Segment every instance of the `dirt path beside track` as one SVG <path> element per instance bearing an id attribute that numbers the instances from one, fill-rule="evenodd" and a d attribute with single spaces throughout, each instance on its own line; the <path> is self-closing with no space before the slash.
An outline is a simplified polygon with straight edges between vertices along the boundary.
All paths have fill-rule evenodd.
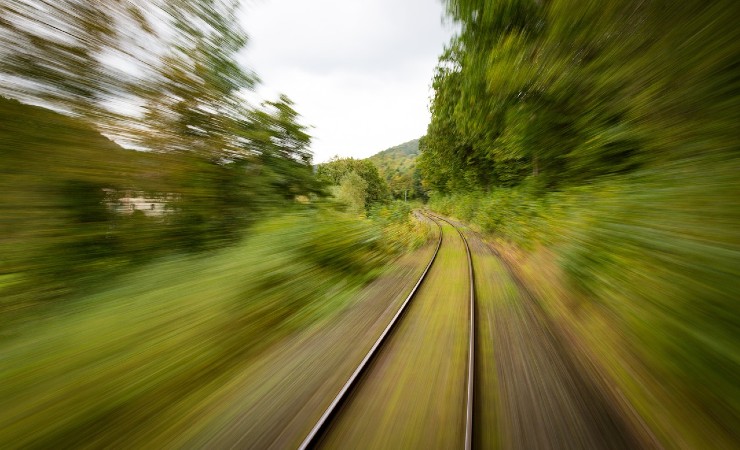
<path id="1" fill-rule="evenodd" d="M 471 246 L 476 276 L 478 299 L 478 357 L 476 418 L 477 443 L 482 448 L 525 449 L 636 449 L 652 447 L 632 427 L 626 413 L 613 401 L 605 388 L 601 386 L 585 361 L 576 350 L 568 345 L 564 335 L 546 315 L 509 267 L 497 256 L 495 250 L 477 234 L 467 230 L 466 235 Z"/>

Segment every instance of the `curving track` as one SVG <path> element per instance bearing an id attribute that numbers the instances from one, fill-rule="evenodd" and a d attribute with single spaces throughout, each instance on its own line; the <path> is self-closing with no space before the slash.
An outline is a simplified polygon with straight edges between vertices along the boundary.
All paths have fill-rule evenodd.
<path id="1" fill-rule="evenodd" d="M 473 440 L 473 422 L 475 331 L 475 287 L 471 253 L 465 236 L 451 223 L 439 217 L 428 216 L 439 228 L 439 237 L 436 249 L 421 277 L 388 325 L 303 441 L 299 449 L 342 446 L 355 448 L 381 446 L 385 447 L 401 445 L 414 447 L 449 446 L 471 448 Z M 461 271 L 456 262 L 460 262 L 462 246 L 465 251 L 468 271 Z M 450 230 L 456 230 L 459 240 Z"/>
<path id="2" fill-rule="evenodd" d="M 474 267 L 469 243 L 462 231 L 451 222 L 446 219 L 435 215 L 431 215 L 437 220 L 442 220 L 446 222 L 456 230 L 465 244 L 465 248 L 468 262 L 469 276 L 470 281 L 469 290 L 469 309 L 470 313 L 469 328 L 468 360 L 467 375 L 466 421 L 465 442 L 465 449 L 469 450 L 472 448 L 473 432 L 473 413 L 474 399 L 475 377 L 475 340 L 476 328 L 475 324 L 476 318 L 475 309 L 475 284 Z"/>

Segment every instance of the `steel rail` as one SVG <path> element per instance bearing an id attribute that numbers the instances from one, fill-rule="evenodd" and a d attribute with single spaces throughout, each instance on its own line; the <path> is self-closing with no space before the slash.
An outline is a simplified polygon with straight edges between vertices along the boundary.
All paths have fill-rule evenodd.
<path id="1" fill-rule="evenodd" d="M 324 412 L 320 418 L 300 445 L 298 450 L 305 450 L 311 448 L 316 444 L 328 425 L 332 417 L 338 410 L 342 403 L 359 380 L 360 376 L 365 370 L 384 342 L 416 293 L 436 258 L 441 246 L 443 233 L 441 225 L 433 220 L 439 229 L 439 238 L 433 255 L 419 279 L 399 309 L 371 348 L 347 381 Z"/>
<path id="2" fill-rule="evenodd" d="M 468 241 L 460 229 L 451 222 L 443 217 L 431 215 L 436 218 L 445 221 L 456 230 L 464 242 L 468 261 L 469 277 L 470 281 L 469 292 L 470 292 L 469 301 L 470 318 L 469 323 L 469 343 L 467 383 L 466 416 L 465 449 L 471 450 L 473 445 L 473 419 L 474 385 L 474 366 L 475 344 L 475 289 L 474 272 L 471 253 Z"/>

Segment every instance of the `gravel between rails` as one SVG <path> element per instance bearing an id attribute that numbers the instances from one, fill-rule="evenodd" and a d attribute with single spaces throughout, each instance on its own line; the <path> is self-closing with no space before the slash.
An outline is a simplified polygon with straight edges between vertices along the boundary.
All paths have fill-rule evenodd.
<path id="1" fill-rule="evenodd" d="M 361 383 L 345 403 L 317 446 L 321 448 L 351 448 L 355 449 L 416 448 L 432 449 L 463 448 L 465 442 L 467 373 L 469 332 L 469 276 L 466 252 L 462 237 L 448 224 L 441 222 L 444 238 L 437 258 L 405 316 L 366 372 Z"/>

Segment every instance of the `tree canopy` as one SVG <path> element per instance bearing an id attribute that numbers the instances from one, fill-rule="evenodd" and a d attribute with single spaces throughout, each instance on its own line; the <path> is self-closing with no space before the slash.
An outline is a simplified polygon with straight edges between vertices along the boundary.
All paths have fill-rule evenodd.
<path id="1" fill-rule="evenodd" d="M 316 176 L 318 180 L 328 185 L 340 186 L 350 173 L 354 173 L 363 179 L 366 184 L 364 205 L 369 206 L 374 203 L 386 201 L 389 197 L 388 186 L 381 176 L 376 166 L 368 160 L 360 160 L 352 158 L 335 158 L 326 163 L 318 165 L 316 171 Z"/>
<path id="2" fill-rule="evenodd" d="M 735 390 L 737 351 L 723 343 L 734 342 L 740 320 L 737 307 L 740 215 L 740 142 L 737 123 L 740 119 L 740 27 L 740 2 L 730 0 L 673 2 L 617 0 L 605 2 L 565 0 L 446 0 L 447 12 L 460 28 L 439 59 L 432 82 L 431 118 L 417 163 L 435 210 L 470 222 L 522 255 L 524 278 L 544 267 L 543 286 L 560 276 L 567 283 L 560 295 L 542 294 L 543 303 L 562 302 L 556 315 L 584 330 L 583 340 L 599 350 L 610 335 L 620 337 L 614 348 L 629 349 L 629 359 L 646 368 L 639 377 L 652 383 L 650 389 L 634 384 L 634 374 L 615 369 L 625 359 L 601 359 L 621 386 L 672 447 L 730 447 L 739 440 L 734 425 L 740 413 L 740 401 L 727 393 Z M 591 321 L 605 325 L 605 334 L 583 324 Z M 692 414 L 673 414 L 674 402 Z"/>
<path id="3" fill-rule="evenodd" d="M 0 5 L 0 73 L 7 82 L 0 86 L 0 139 L 3 155 L 3 209 L 11 217 L 0 241 L 6 256 L 0 270 L 27 274 L 27 285 L 60 293 L 43 281 L 68 279 L 94 272 L 93 268 L 134 261 L 141 255 L 181 249 L 194 250 L 230 243 L 242 236 L 246 226 L 275 205 L 289 205 L 320 188 L 313 175 L 308 127 L 303 125 L 293 103 L 285 94 L 256 106 L 246 102 L 244 95 L 258 84 L 258 77 L 238 61 L 249 38 L 237 20 L 241 2 L 234 0 L 101 1 L 95 2 L 31 0 Z"/>
<path id="4" fill-rule="evenodd" d="M 729 152 L 734 144 L 733 120 L 727 112 L 737 86 L 736 65 L 740 52 L 727 32 L 739 10 L 737 2 L 683 2 L 666 7 L 660 2 L 634 2 L 626 0 L 605 3 L 593 2 L 517 0 L 450 0 L 445 3 L 451 16 L 462 28 L 440 58 L 433 80 L 432 118 L 426 137 L 422 139 L 419 166 L 429 188 L 442 192 L 516 185 L 528 177 L 537 178 L 541 184 L 552 187 L 583 182 L 605 175 L 629 172 L 642 166 L 695 157 L 699 148 L 714 152 Z M 687 139 L 687 130 L 692 130 L 692 139 Z"/>

